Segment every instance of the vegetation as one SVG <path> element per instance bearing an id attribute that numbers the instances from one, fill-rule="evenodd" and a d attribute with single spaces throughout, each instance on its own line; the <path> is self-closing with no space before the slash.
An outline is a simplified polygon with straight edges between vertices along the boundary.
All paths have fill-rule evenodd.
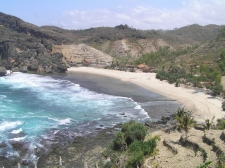
<path id="1" fill-rule="evenodd" d="M 219 119 L 218 118 L 216 127 L 219 129 L 224 130 L 225 128 L 225 118 L 221 118 L 223 119 Z"/>
<path id="2" fill-rule="evenodd" d="M 225 100 L 222 104 L 222 108 L 224 112 L 225 110 Z"/>
<path id="3" fill-rule="evenodd" d="M 221 81 L 222 77 L 221 72 L 217 69 L 213 69 L 205 65 L 202 65 L 200 66 L 199 75 L 195 75 L 190 73 L 186 73 L 186 70 L 183 68 L 176 66 L 169 66 L 171 67 L 167 70 L 169 71 L 158 71 L 156 75 L 156 78 L 162 80 L 166 80 L 170 83 L 176 83 L 176 86 L 179 86 L 180 83 L 187 84 L 191 84 L 195 87 L 199 87 L 201 88 L 205 86 L 207 88 L 212 90 L 213 91 L 213 95 L 219 95 L 221 94 L 223 90 L 223 86 L 221 85 Z"/>
<path id="4" fill-rule="evenodd" d="M 216 163 L 216 168 L 224 168 L 225 166 L 225 154 L 221 154 L 218 158 L 217 165 Z"/>
<path id="5" fill-rule="evenodd" d="M 205 131 L 210 130 L 214 123 L 213 121 L 215 117 L 215 115 L 211 120 L 211 121 L 208 119 L 203 119 L 205 120 L 205 124 L 204 125 L 203 124 L 204 128 Z"/>
<path id="6" fill-rule="evenodd" d="M 193 117 L 191 112 L 189 111 L 185 111 L 185 110 L 183 107 L 182 109 L 178 109 L 178 110 L 175 114 L 175 119 L 177 120 L 177 124 L 179 128 L 185 131 L 186 135 L 187 138 L 187 135 L 190 129 L 195 126 L 196 122 L 194 119 L 194 117 Z"/>
<path id="7" fill-rule="evenodd" d="M 213 161 L 209 161 L 209 162 L 204 163 L 197 167 L 198 168 L 205 168 L 209 167 L 212 162 Z"/>
<path id="8" fill-rule="evenodd" d="M 149 139 L 150 140 L 144 141 L 144 140 L 147 134 L 147 129 L 143 124 L 137 123 L 133 120 L 131 120 L 123 125 L 121 129 L 121 131 L 117 132 L 116 136 L 111 145 L 104 151 L 103 156 L 110 159 L 111 160 L 104 165 L 102 166 L 107 167 L 126 167 L 130 168 L 139 166 L 143 163 L 145 156 L 148 156 L 156 152 L 155 150 L 156 144 L 158 137 L 154 137 Z"/>

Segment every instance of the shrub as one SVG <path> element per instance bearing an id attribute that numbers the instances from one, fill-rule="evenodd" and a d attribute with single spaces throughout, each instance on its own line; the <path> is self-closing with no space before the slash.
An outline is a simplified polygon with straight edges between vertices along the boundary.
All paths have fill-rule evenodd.
<path id="1" fill-rule="evenodd" d="M 222 108 L 224 112 L 225 110 L 225 101 L 223 102 L 222 103 Z"/>
<path id="2" fill-rule="evenodd" d="M 143 124 L 139 123 L 137 123 L 133 120 L 132 120 L 128 122 L 123 125 L 121 130 L 124 134 L 125 140 L 128 146 L 130 144 L 135 140 L 139 140 L 140 141 L 144 140 L 145 137 L 147 133 L 147 129 Z"/>
<path id="3" fill-rule="evenodd" d="M 211 129 L 212 125 L 213 127 L 214 122 L 213 121 L 215 117 L 215 115 L 211 120 L 211 121 L 208 119 L 203 119 L 205 120 L 205 124 L 202 126 L 204 126 L 204 130 L 208 130 Z"/>
<path id="4" fill-rule="evenodd" d="M 148 140 L 149 141 L 144 141 L 145 137 L 147 134 L 147 129 L 143 124 L 139 123 L 137 123 L 133 120 L 132 120 L 122 125 L 121 131 L 117 132 L 116 136 L 112 143 L 103 153 L 104 158 L 110 157 L 110 161 L 106 163 L 103 167 L 124 167 L 131 168 L 139 166 L 143 163 L 145 156 L 152 154 L 156 146 L 156 142 L 159 138 L 160 137 L 155 137 Z"/>
<path id="5" fill-rule="evenodd" d="M 213 90 L 213 95 L 216 95 L 214 96 L 219 95 L 220 95 L 221 91 L 222 93 L 223 87 L 221 84 L 217 84 L 217 85 L 213 87 L 212 92 Z"/>
<path id="6" fill-rule="evenodd" d="M 223 119 L 218 119 L 217 122 L 216 128 L 217 126 L 217 128 L 222 130 L 225 129 L 225 118 L 221 118 Z"/>
<path id="7" fill-rule="evenodd" d="M 113 145 L 114 149 L 115 150 L 124 150 L 125 144 L 126 146 L 125 138 L 123 132 L 119 131 L 120 132 L 117 132 L 115 140 L 113 142 L 114 147 Z"/>

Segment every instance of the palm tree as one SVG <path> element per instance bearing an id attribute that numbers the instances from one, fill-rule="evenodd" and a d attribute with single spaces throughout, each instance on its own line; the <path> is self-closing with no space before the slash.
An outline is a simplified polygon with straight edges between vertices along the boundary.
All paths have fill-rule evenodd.
<path id="1" fill-rule="evenodd" d="M 186 132 L 186 137 L 187 139 L 187 135 L 190 129 L 196 125 L 196 121 L 194 119 L 192 115 L 192 112 L 188 111 L 185 111 L 183 107 L 182 109 L 180 109 L 177 111 L 175 119 L 179 122 L 178 123 L 179 128 L 180 128 Z"/>
<path id="2" fill-rule="evenodd" d="M 178 123 L 177 124 L 177 128 L 181 129 L 181 127 L 180 127 L 182 123 L 182 120 L 185 114 L 186 113 L 187 113 L 184 108 L 179 108 L 175 113 L 175 119 L 176 119 Z"/>
<path id="3" fill-rule="evenodd" d="M 203 119 L 205 120 L 205 124 L 204 125 L 203 124 L 204 128 L 205 131 L 211 129 L 212 125 L 214 124 L 213 119 L 214 121 L 215 115 L 211 120 L 211 121 L 208 119 Z"/>
<path id="4" fill-rule="evenodd" d="M 183 117 L 183 121 L 182 122 L 181 127 L 186 133 L 186 137 L 187 139 L 187 135 L 190 129 L 196 125 L 196 122 L 190 112 L 189 114 L 185 114 Z"/>

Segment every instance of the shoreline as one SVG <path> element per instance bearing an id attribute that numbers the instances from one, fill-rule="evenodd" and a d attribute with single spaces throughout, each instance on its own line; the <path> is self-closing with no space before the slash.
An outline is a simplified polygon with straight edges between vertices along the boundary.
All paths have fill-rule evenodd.
<path id="1" fill-rule="evenodd" d="M 174 100 L 157 93 L 133 83 L 127 81 L 123 81 L 119 79 L 107 76 L 101 75 L 82 72 L 68 72 L 65 74 L 59 74 L 51 75 L 54 79 L 61 80 L 67 80 L 73 83 L 80 85 L 80 87 L 90 90 L 99 94 L 103 94 L 121 97 L 125 97 L 131 99 L 137 103 L 137 108 L 141 107 L 144 111 L 149 116 L 151 121 L 156 121 L 161 120 L 162 116 L 167 117 L 171 117 L 178 108 L 182 106 L 178 101 Z"/>
<path id="2" fill-rule="evenodd" d="M 118 79 L 124 81 L 132 83 L 159 94 L 169 98 L 173 100 L 177 100 L 179 103 L 183 104 L 186 109 L 193 112 L 193 115 L 196 121 L 200 122 L 204 122 L 204 119 L 211 119 L 215 115 L 215 120 L 224 117 L 225 112 L 223 112 L 221 107 L 222 105 L 222 100 L 217 99 L 213 97 L 202 92 L 197 92 L 193 89 L 189 89 L 182 87 L 176 87 L 172 84 L 170 84 L 165 81 L 161 81 L 155 78 L 156 73 L 142 73 L 128 72 L 112 70 L 104 69 L 100 69 L 89 67 L 71 67 L 73 68 L 68 68 L 68 72 L 78 72 L 92 74 L 101 75 Z"/>

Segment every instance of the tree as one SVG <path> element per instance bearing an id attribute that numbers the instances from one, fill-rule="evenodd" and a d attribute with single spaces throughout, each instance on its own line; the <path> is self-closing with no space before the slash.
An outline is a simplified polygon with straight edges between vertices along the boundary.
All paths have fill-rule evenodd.
<path id="1" fill-rule="evenodd" d="M 187 135 L 190 129 L 195 126 L 196 122 L 193 117 L 192 114 L 193 113 L 189 111 L 185 111 L 183 107 L 182 109 L 178 109 L 178 111 L 176 113 L 175 119 L 177 120 L 179 128 L 180 128 L 185 131 L 186 135 L 186 139 L 187 137 Z"/>

